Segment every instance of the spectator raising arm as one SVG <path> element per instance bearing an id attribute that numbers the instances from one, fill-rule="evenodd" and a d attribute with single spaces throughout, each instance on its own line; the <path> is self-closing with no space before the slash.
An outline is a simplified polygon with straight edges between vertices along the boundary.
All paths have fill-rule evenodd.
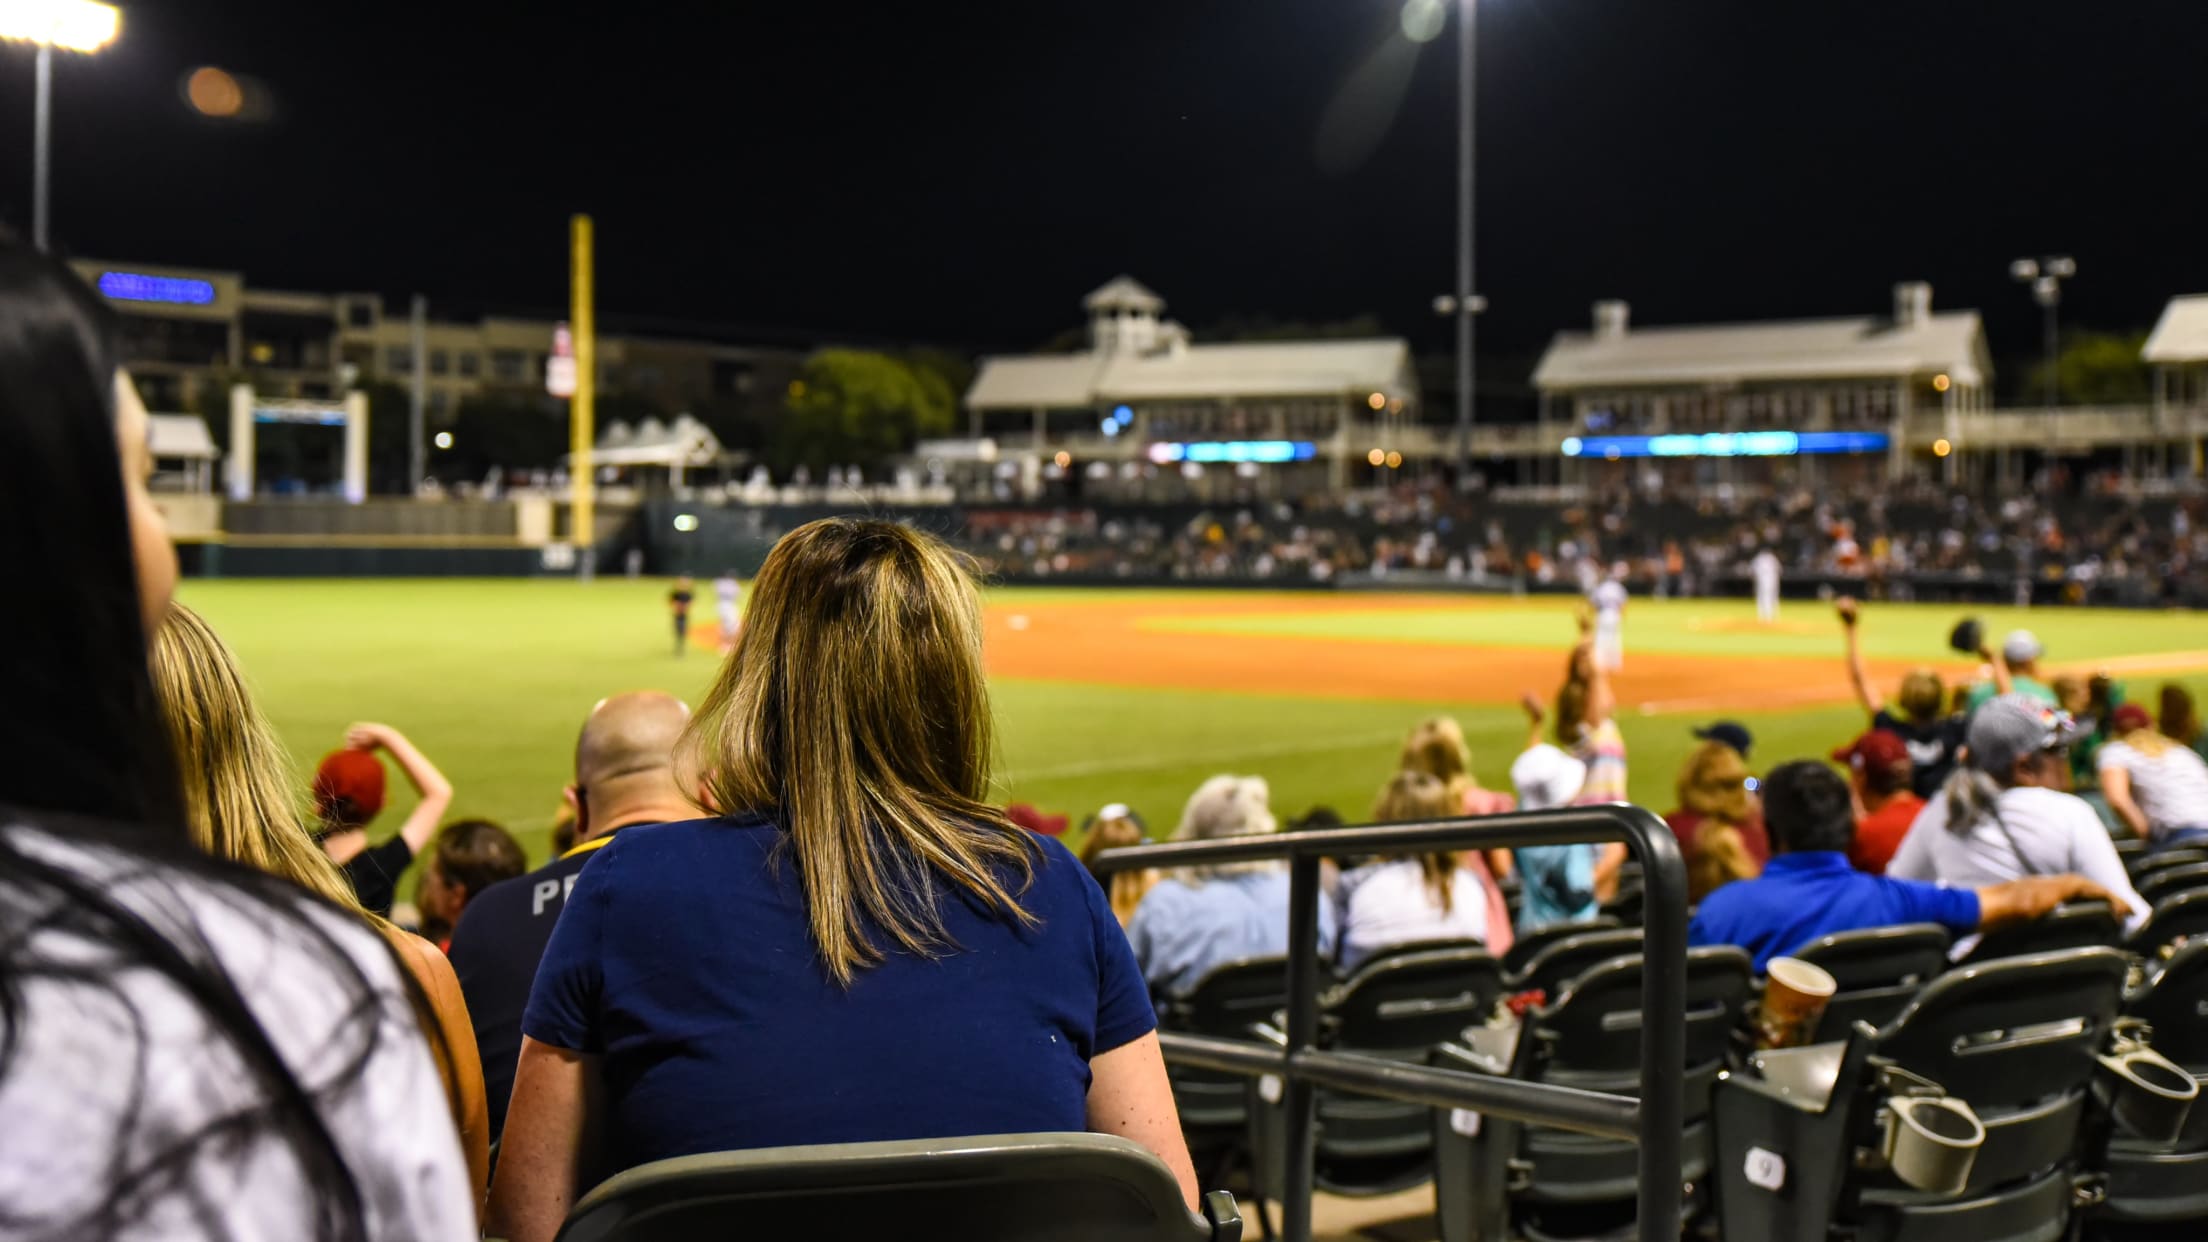
<path id="1" fill-rule="evenodd" d="M 413 853 L 418 854 L 427 844 L 452 803 L 453 790 L 448 780 L 403 734 L 385 724 L 358 723 L 347 730 L 346 746 L 371 753 L 380 749 L 390 754 L 418 794 L 418 804 L 401 826 L 400 833 Z"/>
<path id="2" fill-rule="evenodd" d="M 1869 715 L 1875 717 L 1885 710 L 1886 705 L 1881 694 L 1869 680 L 1860 648 L 1858 627 L 1859 603 L 1853 597 L 1841 596 L 1836 604 L 1836 610 L 1843 624 L 1847 667 L 1852 687 L 1860 704 Z"/>

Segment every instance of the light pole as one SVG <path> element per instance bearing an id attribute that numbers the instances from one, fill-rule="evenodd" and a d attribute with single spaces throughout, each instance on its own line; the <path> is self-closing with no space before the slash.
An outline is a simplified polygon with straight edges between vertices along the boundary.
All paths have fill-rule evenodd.
<path id="1" fill-rule="evenodd" d="M 2058 315 L 2061 281 L 2076 275 L 2075 261 L 2069 256 L 2052 256 L 2039 259 L 2021 258 L 2012 262 L 2009 270 L 2013 279 L 2030 286 L 2035 300 L 2044 310 L 2044 336 L 2046 405 L 2051 409 L 2060 404 Z"/>
<path id="2" fill-rule="evenodd" d="M 1456 316 L 1456 383 L 1457 389 L 1454 456 L 1458 488 L 1465 488 L 1469 477 L 1470 439 L 1475 409 L 1474 317 L 1485 308 L 1485 301 L 1476 293 L 1474 254 L 1475 186 L 1476 0 L 1459 0 L 1458 149 L 1458 260 L 1455 292 L 1435 298 L 1436 314 Z"/>
<path id="3" fill-rule="evenodd" d="M 52 52 L 56 48 L 90 54 L 100 50 L 116 37 L 121 19 L 116 7 L 87 0 L 0 0 L 0 39 L 33 43 L 36 47 L 34 133 L 33 244 L 40 252 L 49 249 L 50 141 Z"/>

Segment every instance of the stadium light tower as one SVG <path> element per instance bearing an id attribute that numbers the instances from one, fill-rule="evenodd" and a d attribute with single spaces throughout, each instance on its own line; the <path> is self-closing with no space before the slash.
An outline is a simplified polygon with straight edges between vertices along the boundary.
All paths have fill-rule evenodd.
<path id="1" fill-rule="evenodd" d="M 2046 405 L 2052 409 L 2060 404 L 2058 311 L 2062 281 L 2076 275 L 2075 261 L 2069 256 L 2053 256 L 2040 259 L 2022 258 L 2013 261 L 2009 268 L 2012 279 L 2030 286 L 2035 300 L 2044 310 L 2044 336 Z"/>
<path id="2" fill-rule="evenodd" d="M 1459 14 L 1458 119 L 1458 258 L 1455 290 L 1434 300 L 1436 314 L 1456 318 L 1456 410 L 1454 457 L 1458 488 L 1465 488 L 1470 466 L 1470 439 L 1475 411 L 1474 317 L 1485 309 L 1485 300 L 1476 293 L 1474 253 L 1475 189 L 1476 14 L 1477 0 L 1456 0 Z"/>
<path id="3" fill-rule="evenodd" d="M 34 133 L 33 243 L 40 252 L 49 249 L 50 137 L 52 55 L 55 48 L 90 54 L 98 51 L 116 38 L 120 23 L 119 10 L 111 5 L 85 0 L 0 0 L 0 39 L 33 43 L 36 47 Z"/>

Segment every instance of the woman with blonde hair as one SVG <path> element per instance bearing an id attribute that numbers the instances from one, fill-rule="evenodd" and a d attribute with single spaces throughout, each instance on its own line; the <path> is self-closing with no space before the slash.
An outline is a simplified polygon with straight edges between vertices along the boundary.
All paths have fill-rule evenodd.
<path id="1" fill-rule="evenodd" d="M 2096 754 L 2102 793 L 2117 816 L 2137 834 L 2157 848 L 2208 841 L 2208 764 L 2197 752 L 2157 730 L 2143 706 L 2125 705 L 2112 713 L 2110 738 Z"/>
<path id="2" fill-rule="evenodd" d="M 1676 781 L 1679 808 L 1663 816 L 1678 840 L 1688 874 L 1689 901 L 1696 903 L 1722 884 L 1759 875 L 1770 852 L 1753 780 L 1740 753 L 1723 741 L 1705 741 L 1691 752 Z"/>
<path id="3" fill-rule="evenodd" d="M 1440 780 L 1447 788 L 1447 810 L 1442 817 L 1499 814 L 1517 809 L 1514 795 L 1481 787 L 1471 772 L 1471 757 L 1461 726 L 1453 717 L 1432 717 L 1415 727 L 1405 741 L 1399 766 L 1401 771 L 1423 773 Z M 1465 854 L 1464 865 L 1478 883 L 1487 907 L 1490 946 L 1497 955 L 1507 952 L 1513 942 L 1513 926 L 1497 876 L 1510 874 L 1512 863 L 1511 851 L 1500 850 Z"/>
<path id="4" fill-rule="evenodd" d="M 676 752 L 685 788 L 702 785 L 720 816 L 617 833 L 579 874 L 535 976 L 487 1229 L 514 1242 L 545 1242 L 595 1179 L 654 1159 L 746 1148 L 1087 1129 L 1127 1136 L 1158 1154 L 1193 1204 L 1196 1193 L 1142 978 L 1102 891 L 1063 844 L 1015 828 L 990 793 L 992 717 L 981 660 L 981 605 L 968 562 L 931 537 L 887 520 L 829 519 L 802 525 L 775 544 L 755 581 L 744 626 Z"/>
<path id="5" fill-rule="evenodd" d="M 1485 940 L 1496 923 L 1491 920 L 1485 896 L 1474 874 L 1464 869 L 1459 853 L 1443 851 L 1381 859 L 1342 873 L 1333 896 L 1339 908 L 1340 969 L 1353 972 L 1380 948 L 1423 941 Z M 1424 772 L 1402 771 L 1382 789 L 1372 812 L 1373 822 L 1382 824 L 1451 818 L 1460 804 L 1445 783 Z"/>
<path id="6" fill-rule="evenodd" d="M 1159 877 L 1154 869 L 1123 870 L 1104 874 L 1096 870 L 1096 858 L 1107 850 L 1137 846 L 1147 842 L 1146 829 L 1138 816 L 1125 803 L 1112 803 L 1100 809 L 1087 827 L 1079 858 L 1104 888 L 1114 915 L 1123 927 L 1129 922 L 1143 897 Z"/>
<path id="7" fill-rule="evenodd" d="M 179 765 L 186 826 L 194 843 L 207 853 L 292 882 L 371 925 L 391 943 L 421 991 L 418 1016 L 444 1079 L 477 1204 L 481 1205 L 488 1180 L 490 1139 L 487 1102 L 473 1029 L 452 967 L 433 944 L 403 931 L 363 908 L 349 883 L 312 837 L 295 787 L 289 755 L 256 704 L 229 649 L 201 616 L 180 602 L 173 603 L 154 635 L 148 658 L 156 700 Z"/>

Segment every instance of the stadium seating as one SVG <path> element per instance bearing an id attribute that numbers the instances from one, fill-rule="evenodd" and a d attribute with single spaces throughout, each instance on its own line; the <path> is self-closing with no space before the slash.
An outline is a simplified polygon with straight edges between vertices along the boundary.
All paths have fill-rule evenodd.
<path id="1" fill-rule="evenodd" d="M 1223 964 L 1205 975 L 1186 995 L 1159 999 L 1158 1014 L 1162 1030 L 1232 1039 L 1249 1039 L 1253 1027 L 1271 1021 L 1287 1004 L 1287 965 L 1284 956 L 1265 956 Z M 1240 1075 L 1168 1064 L 1181 1125 L 1197 1168 L 1207 1184 L 1221 1184 L 1238 1159 L 1246 1153 L 1248 1133 L 1247 1079 Z"/>
<path id="2" fill-rule="evenodd" d="M 1435 1112 L 1436 1199 L 1442 1242 L 1500 1242 L 1507 1237 L 1593 1236 L 1631 1226 L 1637 1171 L 1635 1144 L 1443 1109 Z M 1470 1030 L 1465 1043 L 1445 1045 L 1434 1054 L 1437 1065 L 1585 1089 L 1636 1094 L 1642 1062 L 1639 1025 L 1643 963 L 1638 953 L 1602 961 L 1564 986 L 1561 996 L 1527 1013 L 1521 1025 Z M 1684 1182 L 1699 1185 L 1708 1171 L 1710 1152 L 1709 1102 L 1734 1032 L 1741 1022 L 1751 988 L 1751 959 L 1736 947 L 1704 947 L 1687 954 L 1685 1128 L 1681 1136 Z"/>
<path id="3" fill-rule="evenodd" d="M 2156 872 L 2170 868 L 2208 862 L 2208 850 L 2193 848 L 2179 848 L 2147 853 L 2144 842 L 2126 842 L 2136 847 L 2133 853 L 2123 856 L 2124 865 L 2135 885 Z"/>
<path id="4" fill-rule="evenodd" d="M 726 1238 L 845 1238 L 944 1237 L 970 1242 L 1239 1242 L 1242 1226 L 1231 1195 L 1207 1195 L 1202 1217 L 1188 1211 L 1172 1172 L 1150 1152 L 1125 1138 L 1092 1134 L 1037 1134 L 763 1149 L 692 1156 L 654 1162 L 618 1174 L 593 1190 L 571 1211 L 557 1242 L 690 1242 Z"/>
<path id="5" fill-rule="evenodd" d="M 1615 930 L 1624 926 L 1617 919 L 1604 916 L 1583 922 L 1559 923 L 1520 933 L 1502 960 L 1505 973 L 1514 977 L 1523 974 L 1529 962 L 1540 952 L 1558 941 L 1595 931 Z"/>
<path id="6" fill-rule="evenodd" d="M 1874 1055 L 1968 1102 L 1985 1126 L 1985 1140 L 1960 1194 L 1944 1195 L 1908 1187 L 1890 1174 L 1864 1173 L 1842 1197 L 1841 1216 L 1862 1238 L 1898 1242 L 1952 1242 L 1959 1237 L 1994 1242 L 2057 1237 L 2071 1209 L 2075 1160 L 2088 1107 L 2089 1089 L 2120 1008 L 2129 959 L 2112 949 L 2093 947 L 2000 960 L 1956 969 L 1934 980 L 1894 1022 L 1876 1033 Z"/>
<path id="7" fill-rule="evenodd" d="M 1504 985 L 1500 965 L 1482 949 L 1459 947 L 1390 955 L 1365 964 L 1353 977 L 1322 998 L 1320 1046 L 1424 1064 L 1432 1049 L 1487 1019 Z M 1431 1131 L 1428 1110 L 1419 1105 L 1323 1090 L 1317 1094 L 1315 1187 L 1344 1195 L 1385 1194 L 1420 1183 L 1431 1177 Z M 1286 1159 L 1278 1096 L 1256 1084 L 1250 1110 L 1257 1201 L 1279 1198 L 1277 1181 Z"/>
<path id="8" fill-rule="evenodd" d="M 1946 969 L 1950 937 L 1944 928 L 1929 924 L 1913 924 L 1860 930 L 1824 936 L 1790 954 L 1832 973 L 1839 989 L 1828 1005 L 1813 1038 L 1819 1041 L 1843 1040 L 1858 1020 L 1878 1027 L 1898 1016 L 1926 982 Z"/>
<path id="9" fill-rule="evenodd" d="M 1638 928 L 1617 928 L 1597 931 L 1581 931 L 1549 941 L 1527 958 L 1522 968 L 1505 981 L 1510 993 L 1541 991 L 1552 1002 L 1558 999 L 1566 984 L 1602 962 L 1621 956 L 1639 955 L 1643 945 L 1643 934 Z"/>
<path id="10" fill-rule="evenodd" d="M 2108 903 L 2100 901 L 2070 902 L 2034 920 L 1986 933 L 1962 960 L 1961 965 L 1977 965 L 2013 957 L 2040 955 L 2070 949 L 2121 944 L 2121 924 Z"/>
<path id="11" fill-rule="evenodd" d="M 2181 892 L 2208 887 L 2208 861 L 2166 867 L 2150 872 L 2138 880 L 2135 885 L 2140 895 L 2152 905 Z"/>
<path id="12" fill-rule="evenodd" d="M 2148 920 L 2132 937 L 2129 943 L 2130 950 L 2151 957 L 2183 937 L 2208 937 L 2208 888 L 2180 891 L 2156 903 Z"/>
<path id="13" fill-rule="evenodd" d="M 2161 1229 L 2159 1236 L 2171 1236 L 2169 1229 L 2182 1223 L 2192 1236 L 2208 1236 L 2208 1108 L 2197 1099 L 2175 1143 L 2159 1143 L 2122 1135 L 2112 1136 L 2103 1165 L 2107 1175 L 2106 1198 L 2097 1221 L 2120 1226 L 2147 1226 Z M 2125 1002 L 2125 1016 L 2146 1023 L 2153 1045 L 2208 1091 L 2208 938 L 2188 942 Z"/>

